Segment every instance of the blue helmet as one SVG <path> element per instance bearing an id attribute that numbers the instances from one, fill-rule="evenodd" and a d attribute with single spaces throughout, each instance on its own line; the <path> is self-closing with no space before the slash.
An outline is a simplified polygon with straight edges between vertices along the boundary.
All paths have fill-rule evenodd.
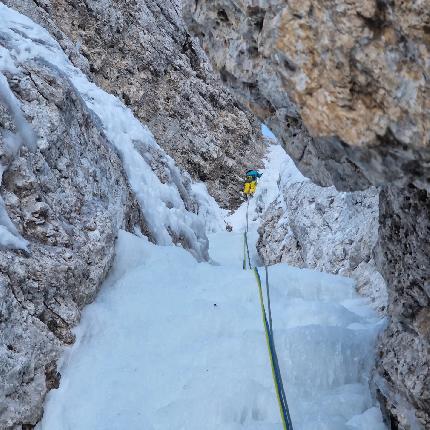
<path id="1" fill-rule="evenodd" d="M 249 176 L 255 179 L 258 178 L 259 178 L 263 175 L 256 170 L 251 169 L 246 172 L 246 176 Z"/>

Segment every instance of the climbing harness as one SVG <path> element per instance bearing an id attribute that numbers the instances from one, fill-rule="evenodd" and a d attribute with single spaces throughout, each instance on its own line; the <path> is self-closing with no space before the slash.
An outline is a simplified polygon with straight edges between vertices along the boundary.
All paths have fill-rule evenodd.
<path id="1" fill-rule="evenodd" d="M 258 288 L 261 312 L 265 335 L 270 361 L 273 379 L 279 408 L 283 426 L 283 430 L 293 430 L 293 427 L 289 411 L 286 395 L 284 390 L 283 383 L 276 352 L 273 333 L 269 283 L 267 266 L 265 266 L 265 276 L 267 301 L 268 317 L 267 315 L 263 297 L 262 285 L 260 275 L 257 267 L 253 268 L 254 273 Z M 249 200 L 248 198 L 246 213 L 246 230 L 244 233 L 244 246 L 243 269 L 246 270 L 247 260 L 250 269 L 252 269 L 250 258 L 247 236 L 249 229 L 248 215 L 249 207 Z"/>

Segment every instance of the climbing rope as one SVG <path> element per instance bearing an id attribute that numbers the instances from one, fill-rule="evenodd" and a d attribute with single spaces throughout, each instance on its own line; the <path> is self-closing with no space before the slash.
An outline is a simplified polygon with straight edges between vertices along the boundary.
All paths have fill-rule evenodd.
<path id="1" fill-rule="evenodd" d="M 251 265 L 248 247 L 247 233 L 245 231 L 244 234 L 244 238 L 243 242 L 244 246 L 243 259 L 243 269 L 246 270 L 247 268 L 247 259 L 248 261 L 248 265 L 250 269 L 252 268 Z"/>
<path id="2" fill-rule="evenodd" d="M 271 322 L 270 300 L 268 303 L 268 307 L 270 318 L 270 324 L 269 324 L 264 303 L 261 280 L 257 267 L 255 267 L 254 272 L 258 287 L 263 324 L 265 331 L 266 342 L 268 348 L 273 380 L 274 380 L 275 389 L 276 393 L 284 430 L 293 430 L 292 424 L 282 378 L 277 357 L 274 340 Z M 266 292 L 269 299 L 269 288 L 267 282 L 266 287 Z M 266 266 L 266 279 L 268 279 L 267 268 Z"/>
<path id="3" fill-rule="evenodd" d="M 244 233 L 244 252 L 243 265 L 243 269 L 246 270 L 247 266 L 247 259 L 248 261 L 248 265 L 250 269 L 252 269 L 249 250 L 248 243 L 249 219 L 248 215 L 249 209 L 249 199 L 247 196 L 246 222 L 246 229 Z"/>
<path id="4" fill-rule="evenodd" d="M 266 265 L 265 266 L 265 277 L 266 291 L 268 307 L 269 317 L 269 322 L 270 332 L 272 332 L 272 318 L 271 311 L 270 294 L 268 276 L 268 269 Z"/>
<path id="5" fill-rule="evenodd" d="M 247 197 L 247 201 L 246 218 L 246 232 L 250 231 L 249 230 L 249 201 L 250 201 L 249 197 Z"/>
<path id="6" fill-rule="evenodd" d="M 257 267 L 254 267 L 254 272 L 257 283 L 259 295 L 262 319 L 264 328 L 267 347 L 268 349 L 273 379 L 279 408 L 283 426 L 283 430 L 293 430 L 293 427 L 290 415 L 281 373 L 275 347 L 275 344 L 273 335 L 272 318 L 270 302 L 270 294 L 267 265 L 265 267 L 265 276 L 266 286 L 267 304 L 269 319 L 267 316 L 264 300 L 260 275 Z M 243 269 L 246 269 L 247 260 L 248 260 L 249 268 L 252 269 L 251 264 L 247 236 L 249 226 L 248 225 L 248 218 L 249 200 L 248 198 L 246 214 L 246 230 L 244 234 L 244 246 Z"/>

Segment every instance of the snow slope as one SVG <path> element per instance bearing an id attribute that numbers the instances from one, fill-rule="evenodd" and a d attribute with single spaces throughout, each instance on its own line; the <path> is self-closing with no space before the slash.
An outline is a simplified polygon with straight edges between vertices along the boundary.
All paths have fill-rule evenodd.
<path id="1" fill-rule="evenodd" d="M 181 248 L 157 246 L 124 232 L 119 236 L 115 266 L 97 300 L 84 311 L 81 325 L 77 329 L 77 342 L 64 360 L 61 387 L 49 394 L 44 418 L 38 430 L 125 430 L 130 429 L 173 430 L 277 430 L 281 427 L 260 314 L 257 288 L 252 272 L 242 270 L 242 232 L 244 225 L 243 208 L 228 219 L 235 226 L 232 233 L 220 230 L 210 235 L 210 254 L 214 264 L 199 263 Z M 283 264 L 270 267 L 270 282 L 275 340 L 295 430 L 384 430 L 380 412 L 369 394 L 368 379 L 373 360 L 373 344 L 382 323 L 362 299 L 356 295 L 353 280 L 309 270 L 300 270 Z M 277 148 L 272 146 L 266 171 L 255 199 L 268 204 L 276 179 Z M 252 236 L 256 237 L 257 215 L 251 224 Z"/>
<path id="2" fill-rule="evenodd" d="M 97 300 L 86 309 L 77 332 L 78 341 L 63 364 L 61 388 L 49 393 L 44 419 L 39 430 L 113 430 L 140 429 L 151 430 L 280 429 L 280 423 L 260 315 L 257 291 L 252 272 L 241 270 L 241 234 L 221 232 L 211 236 L 211 255 L 220 265 L 196 262 L 189 253 L 177 247 L 159 247 L 124 232 L 118 240 L 118 256 L 114 270 Z M 373 343 L 378 329 L 377 319 L 356 294 L 350 279 L 279 265 L 270 269 L 273 315 L 277 347 L 293 421 L 297 430 L 383 429 L 379 412 L 370 398 L 367 381 L 372 358 Z"/>

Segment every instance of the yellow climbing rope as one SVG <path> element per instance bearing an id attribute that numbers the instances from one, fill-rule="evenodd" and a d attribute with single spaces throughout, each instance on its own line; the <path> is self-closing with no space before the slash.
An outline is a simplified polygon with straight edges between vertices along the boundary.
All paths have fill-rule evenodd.
<path id="1" fill-rule="evenodd" d="M 275 348 L 272 330 L 267 320 L 266 310 L 265 309 L 263 295 L 261 281 L 257 267 L 255 267 L 254 272 L 258 287 L 262 318 L 265 334 L 266 342 L 268 350 L 273 380 L 274 384 L 279 408 L 283 427 L 284 430 L 293 430 L 293 428 L 287 404 L 280 371 Z"/>
<path id="2" fill-rule="evenodd" d="M 266 290 L 267 294 L 270 319 L 270 324 L 269 324 L 264 303 L 261 279 L 257 267 L 254 267 L 253 271 L 257 282 L 260 304 L 261 312 L 265 335 L 269 356 L 272 374 L 279 408 L 283 426 L 283 430 L 293 430 L 292 423 L 287 402 L 276 352 L 272 328 L 268 279 L 268 274 L 267 267 L 265 267 L 266 273 Z M 243 267 L 244 271 L 247 267 L 247 259 L 249 268 L 252 269 L 250 259 L 247 234 L 248 232 L 248 218 L 249 200 L 248 202 L 246 216 L 246 230 L 244 234 L 244 246 Z"/>

